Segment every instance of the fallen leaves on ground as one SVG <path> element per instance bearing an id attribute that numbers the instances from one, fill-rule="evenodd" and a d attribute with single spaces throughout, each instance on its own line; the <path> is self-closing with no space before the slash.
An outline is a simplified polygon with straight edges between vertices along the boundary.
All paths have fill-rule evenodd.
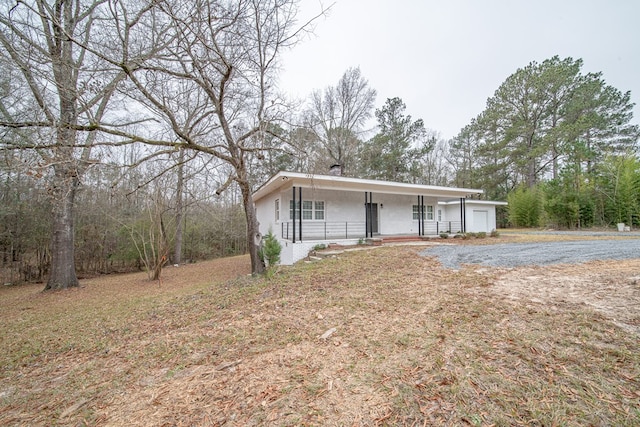
<path id="1" fill-rule="evenodd" d="M 271 279 L 248 277 L 249 258 L 238 257 L 166 269 L 162 284 L 147 281 L 143 274 L 102 277 L 83 281 L 81 289 L 42 294 L 38 285 L 1 289 L 0 302 L 3 315 L 0 399 L 0 425 L 190 426 L 195 425 L 601 425 L 631 425 L 640 423 L 639 389 L 640 369 L 640 341 L 633 327 L 638 318 L 637 304 L 624 317 L 614 318 L 620 295 L 637 299 L 640 261 L 598 262 L 580 266 L 557 266 L 551 269 L 528 268 L 508 270 L 467 267 L 458 271 L 442 269 L 435 259 L 418 256 L 420 248 L 399 246 L 347 253 L 315 263 L 284 267 Z M 600 296 L 594 300 L 580 300 L 580 294 Z"/>

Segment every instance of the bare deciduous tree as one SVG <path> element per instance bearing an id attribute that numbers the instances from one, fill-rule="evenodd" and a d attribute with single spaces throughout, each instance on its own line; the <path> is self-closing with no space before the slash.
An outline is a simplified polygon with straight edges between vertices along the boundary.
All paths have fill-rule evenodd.
<path id="1" fill-rule="evenodd" d="M 153 22 L 169 23 L 165 27 L 150 26 L 152 40 L 170 40 L 156 56 L 141 61 L 135 56 L 125 56 L 121 63 L 131 82 L 142 96 L 141 101 L 156 112 L 157 116 L 170 125 L 179 142 L 168 143 L 145 140 L 150 142 L 195 150 L 210 154 L 231 166 L 232 173 L 216 192 L 221 193 L 234 183 L 240 188 L 246 217 L 248 245 L 253 273 L 260 273 L 265 269 L 258 255 L 258 248 L 261 237 L 252 198 L 253 184 L 250 179 L 249 166 L 251 158 L 269 149 L 266 136 L 270 133 L 270 125 L 282 115 L 281 104 L 276 102 L 275 83 L 279 55 L 282 50 L 294 44 L 308 24 L 296 25 L 297 2 L 293 0 L 246 0 L 221 2 L 202 0 L 198 1 L 160 1 L 154 11 Z M 187 117 L 178 112 L 188 107 L 185 102 L 177 109 L 172 107 L 172 102 L 195 98 L 201 101 Z M 167 96 L 167 88 L 188 84 L 190 90 L 175 97 Z"/>
<path id="2" fill-rule="evenodd" d="M 157 1 L 145 3 L 103 0 L 31 0 L 16 2 L 2 0 L 0 15 L 0 58 L 20 73 L 23 87 L 37 108 L 25 111 L 2 99 L 0 126 L 15 129 L 30 127 L 41 129 L 48 136 L 19 146 L 38 150 L 43 166 L 51 169 L 50 192 L 54 204 L 51 275 L 46 289 L 55 289 L 79 285 L 74 270 L 73 213 L 75 197 L 83 172 L 93 163 L 92 152 L 97 145 L 119 145 L 140 142 L 163 147 L 162 155 L 184 147 L 214 156 L 231 167 L 232 173 L 218 190 L 219 194 L 234 183 L 240 188 L 246 215 L 248 245 L 254 273 L 264 270 L 257 253 L 260 235 L 251 193 L 253 188 L 248 168 L 251 161 L 269 148 L 265 135 L 270 133 L 270 124 L 282 115 L 281 102 L 276 102 L 275 83 L 279 55 L 283 49 L 293 45 L 310 23 L 296 24 L 297 0 Z M 112 111 L 113 99 L 125 94 L 134 101 L 131 106 L 121 103 L 117 112 Z M 97 140 L 98 131 L 119 141 Z M 164 133 L 165 127 L 157 122 L 168 123 L 172 135 Z"/>
<path id="3" fill-rule="evenodd" d="M 310 107 L 306 116 L 307 127 L 311 129 L 322 149 L 324 160 L 341 165 L 343 170 L 347 172 L 353 168 L 353 163 L 357 154 L 360 134 L 367 120 L 371 117 L 377 91 L 369 87 L 367 80 L 362 76 L 359 68 L 350 68 L 342 76 L 335 87 L 330 86 L 322 91 L 316 91 L 312 94 Z M 325 169 L 331 164 L 324 164 Z"/>
<path id="4" fill-rule="evenodd" d="M 92 163 L 92 147 L 96 137 L 96 132 L 79 133 L 78 125 L 103 120 L 117 85 L 126 77 L 122 70 L 110 67 L 77 43 L 102 51 L 108 44 L 108 32 L 98 26 L 108 4 L 107 0 L 82 1 L 60 0 L 53 1 L 37 0 L 13 1 L 3 0 L 0 7 L 0 57 L 21 80 L 20 91 L 0 101 L 2 114 L 1 125 L 6 128 L 28 128 L 40 129 L 38 138 L 33 138 L 27 143 L 12 144 L 4 141 L 4 149 L 22 148 L 26 147 L 35 149 L 41 158 L 40 166 L 49 169 L 49 192 L 52 202 L 53 229 L 51 243 L 51 267 L 50 276 L 45 289 L 57 289 L 78 286 L 74 263 L 74 227 L 73 214 L 75 198 L 83 173 Z M 24 98 L 15 103 L 16 96 Z"/>
<path id="5" fill-rule="evenodd" d="M 171 237 L 168 230 L 173 228 L 170 223 L 176 217 L 170 218 L 167 224 L 167 214 L 170 209 L 167 207 L 166 198 L 160 186 L 157 183 L 152 195 L 146 201 L 146 209 L 147 217 L 144 221 L 140 221 L 132 226 L 126 226 L 130 234 L 131 239 L 144 265 L 150 280 L 160 280 L 163 267 L 168 261 Z"/>

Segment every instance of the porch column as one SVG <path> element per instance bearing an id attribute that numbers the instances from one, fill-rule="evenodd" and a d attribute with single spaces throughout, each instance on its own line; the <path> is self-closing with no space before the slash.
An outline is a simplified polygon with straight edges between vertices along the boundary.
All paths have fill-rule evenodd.
<path id="1" fill-rule="evenodd" d="M 466 233 L 466 198 L 463 198 L 464 217 L 463 232 L 464 233 Z"/>
<path id="2" fill-rule="evenodd" d="M 299 214 L 299 240 L 301 243 L 303 239 L 302 236 L 302 210 L 303 206 L 302 191 L 302 187 L 298 187 L 299 195 L 299 201 L 300 205 Z M 294 217 L 295 219 L 295 215 L 294 213 Z M 295 210 L 295 205 L 294 208 Z"/>
<path id="3" fill-rule="evenodd" d="M 373 237 L 373 232 L 372 201 L 372 192 L 365 192 L 365 238 Z"/>
<path id="4" fill-rule="evenodd" d="M 460 198 L 460 203 L 461 215 L 460 213 L 461 223 L 460 227 L 461 229 L 461 233 L 465 233 L 466 231 L 466 205 L 465 198 Z"/>
<path id="5" fill-rule="evenodd" d="M 369 192 L 369 218 L 370 218 L 369 222 L 370 234 L 369 238 L 373 238 L 373 209 L 372 192 Z"/>
<path id="6" fill-rule="evenodd" d="M 425 213 L 424 196 L 422 196 L 424 195 L 420 196 L 420 211 L 421 209 L 420 219 L 422 235 L 423 237 L 426 233 L 425 232 Z"/>
<path id="7" fill-rule="evenodd" d="M 422 215 L 421 208 L 421 196 L 417 196 L 418 210 L 418 235 L 421 236 L 422 236 L 422 223 L 421 219 Z"/>
<path id="8" fill-rule="evenodd" d="M 365 239 L 368 238 L 369 217 L 368 200 L 368 192 L 365 191 L 365 205 L 364 203 L 365 211 Z"/>
<path id="9" fill-rule="evenodd" d="M 294 185 L 292 188 L 293 192 L 292 196 L 293 202 L 293 215 L 292 219 L 293 231 L 293 237 L 292 242 L 296 244 L 296 223 L 295 219 L 296 205 L 296 188 Z"/>

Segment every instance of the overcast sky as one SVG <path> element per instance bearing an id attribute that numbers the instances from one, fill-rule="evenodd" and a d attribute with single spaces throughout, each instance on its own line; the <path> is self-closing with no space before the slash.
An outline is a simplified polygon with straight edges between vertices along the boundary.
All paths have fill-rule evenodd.
<path id="1" fill-rule="evenodd" d="M 363 75 L 377 92 L 376 108 L 380 108 L 389 97 L 401 97 L 407 106 L 407 113 L 415 119 L 422 118 L 427 128 L 440 132 L 443 138 L 452 138 L 473 118 L 483 111 L 487 100 L 507 77 L 532 61 L 541 62 L 555 55 L 584 59 L 583 72 L 602 72 L 606 83 L 624 92 L 631 91 L 632 102 L 640 103 L 640 1 L 627 0 L 336 0 L 328 16 L 317 21 L 314 34 L 283 56 L 283 71 L 280 77 L 280 87 L 292 96 L 304 98 L 314 90 L 334 85 L 348 68 L 359 66 Z M 316 0 L 301 0 L 300 22 L 320 10 L 320 2 Z M 635 106 L 633 123 L 640 123 L 640 106 Z M 333 0 L 325 0 L 323 4 L 328 7 Z"/>

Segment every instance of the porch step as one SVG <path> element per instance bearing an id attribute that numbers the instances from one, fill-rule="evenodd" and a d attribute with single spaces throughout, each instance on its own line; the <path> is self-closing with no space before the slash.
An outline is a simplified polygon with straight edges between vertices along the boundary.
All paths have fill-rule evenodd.
<path id="1" fill-rule="evenodd" d="M 332 257 L 343 254 L 345 250 L 324 250 L 326 251 L 321 251 L 316 253 L 316 256 L 322 259 L 325 258 Z"/>

